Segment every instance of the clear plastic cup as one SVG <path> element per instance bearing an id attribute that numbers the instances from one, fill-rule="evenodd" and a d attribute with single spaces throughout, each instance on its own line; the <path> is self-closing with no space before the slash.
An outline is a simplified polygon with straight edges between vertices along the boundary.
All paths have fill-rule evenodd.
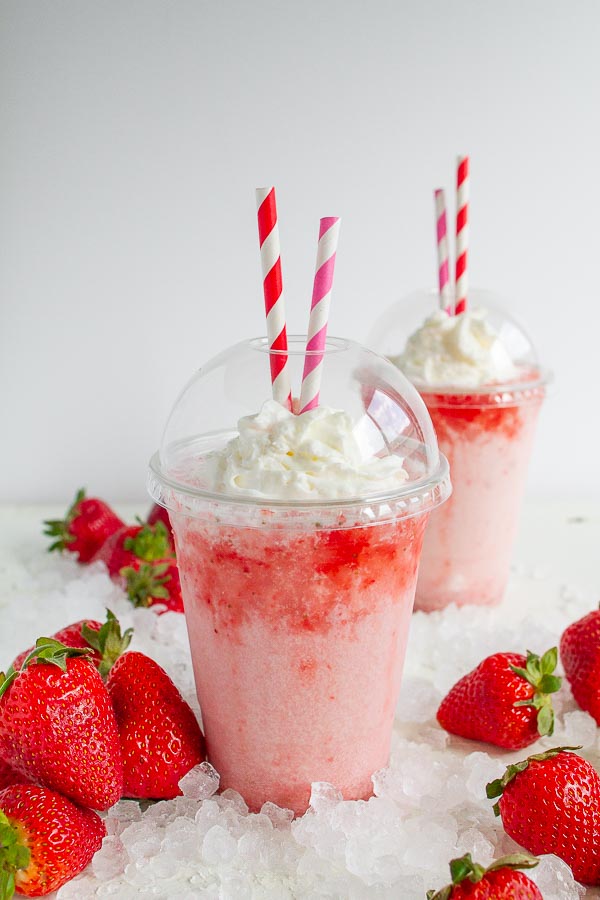
<path id="1" fill-rule="evenodd" d="M 325 356 L 321 403 L 350 413 L 365 457 L 401 454 L 409 478 L 398 491 L 332 501 L 285 501 L 215 493 L 206 482 L 205 455 L 233 438 L 239 417 L 256 413 L 270 394 L 267 339 L 242 342 L 216 358 L 194 376 L 176 403 L 164 433 L 161 448 L 151 461 L 148 487 L 154 500 L 168 508 L 174 530 L 193 663 L 209 758 L 221 775 L 221 787 L 239 790 L 253 811 L 269 800 L 300 813 L 306 811 L 312 781 L 331 781 L 348 799 L 370 796 L 372 773 L 387 763 L 423 536 L 428 516 L 449 494 L 448 466 L 439 454 L 431 420 L 416 390 L 390 363 L 351 341 L 329 338 Z M 300 385 L 305 337 L 288 339 L 292 384 Z"/>
<path id="2" fill-rule="evenodd" d="M 489 310 L 489 321 L 509 351 L 519 373 L 515 381 L 476 388 L 417 385 L 433 421 L 440 448 L 449 461 L 453 487 L 452 499 L 431 516 L 425 537 L 414 608 L 429 611 L 443 608 L 449 604 L 495 605 L 501 601 L 505 592 L 537 420 L 546 391 L 549 375 L 540 366 L 532 342 L 521 327 L 499 307 L 497 300 L 490 291 L 472 290 L 469 304 Z M 371 345 L 388 357 L 399 356 L 409 337 L 437 307 L 437 293 L 430 291 L 418 291 L 396 304 L 378 322 L 369 339 Z"/>

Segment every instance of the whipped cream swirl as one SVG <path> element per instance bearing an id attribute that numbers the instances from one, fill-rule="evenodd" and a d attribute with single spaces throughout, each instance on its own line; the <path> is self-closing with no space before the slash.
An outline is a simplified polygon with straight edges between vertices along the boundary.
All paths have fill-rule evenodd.
<path id="1" fill-rule="evenodd" d="M 408 340 L 404 353 L 391 359 L 417 386 L 452 386 L 468 388 L 514 381 L 520 374 L 507 349 L 494 329 L 487 320 L 488 312 L 482 308 L 476 308 L 451 317 L 445 311 L 437 310 Z"/>
<path id="2" fill-rule="evenodd" d="M 206 467 L 214 490 L 231 495 L 255 496 L 281 500 L 329 500 L 353 498 L 400 488 L 408 478 L 402 458 L 394 455 L 379 457 L 367 449 L 363 451 L 357 436 L 358 430 L 348 413 L 322 406 L 296 416 L 275 401 L 267 400 L 258 414 L 240 419 L 238 424 L 239 434 L 220 450 L 212 453 Z"/>

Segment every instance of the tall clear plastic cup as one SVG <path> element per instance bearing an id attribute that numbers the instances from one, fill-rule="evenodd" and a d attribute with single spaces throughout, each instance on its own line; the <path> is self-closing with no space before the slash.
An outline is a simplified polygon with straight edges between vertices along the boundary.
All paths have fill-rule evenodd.
<path id="1" fill-rule="evenodd" d="M 440 448 L 449 461 L 453 487 L 452 499 L 431 516 L 424 543 L 414 608 L 429 611 L 443 608 L 449 604 L 495 605 L 501 601 L 505 592 L 537 420 L 545 395 L 549 376 L 539 365 L 532 343 L 521 327 L 499 308 L 496 298 L 489 291 L 475 290 L 470 293 L 470 304 L 487 309 L 489 321 L 510 353 L 518 374 L 513 380 L 479 387 L 435 386 L 419 384 L 418 388 L 432 418 Z M 429 291 L 418 291 L 398 303 L 385 314 L 372 332 L 369 342 L 379 351 L 390 357 L 400 355 L 408 337 L 436 307 L 437 295 Z"/>
<path id="2" fill-rule="evenodd" d="M 307 809 L 312 781 L 331 781 L 349 799 L 369 796 L 372 773 L 387 764 L 394 713 L 399 688 L 424 531 L 430 512 L 447 498 L 450 490 L 446 460 L 439 455 L 431 420 L 416 390 L 390 363 L 351 341 L 329 338 L 325 356 L 321 404 L 348 412 L 365 458 L 401 455 L 408 477 L 399 490 L 343 499 L 290 501 L 216 493 L 207 476 L 207 455 L 235 436 L 238 418 L 256 413 L 270 394 L 268 346 L 264 338 L 238 344 L 201 369 L 181 394 L 167 425 L 159 453 L 152 459 L 148 487 L 153 498 L 168 508 L 174 531 L 193 663 L 209 758 L 221 775 L 221 787 L 239 790 L 253 811 L 269 800 L 300 814 Z M 305 338 L 289 338 L 289 362 L 293 384 L 300 385 Z"/>

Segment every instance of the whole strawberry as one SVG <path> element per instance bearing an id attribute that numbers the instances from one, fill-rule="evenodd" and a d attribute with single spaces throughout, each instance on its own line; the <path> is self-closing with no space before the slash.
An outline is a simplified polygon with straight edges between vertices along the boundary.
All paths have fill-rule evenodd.
<path id="1" fill-rule="evenodd" d="M 49 788 L 59 791 L 77 803 L 96 809 L 108 809 L 122 796 L 123 774 L 118 731 L 110 699 L 99 672 L 88 658 L 88 650 L 67 647 L 49 638 L 40 638 L 19 672 L 11 670 L 0 678 L 0 758 L 20 773 Z"/>
<path id="2" fill-rule="evenodd" d="M 14 889 L 27 896 L 41 896 L 56 890 L 84 869 L 101 846 L 105 831 L 104 824 L 96 813 L 76 806 L 60 794 L 42 787 L 31 785 L 15 785 L 0 791 L 0 897 L 5 900 L 13 896 Z"/>
<path id="3" fill-rule="evenodd" d="M 600 778 L 591 764 L 570 750 L 575 748 L 556 748 L 545 753 L 535 755 L 508 767 L 502 778 L 488 784 L 486 793 L 489 798 L 501 797 L 494 807 L 495 815 L 501 815 L 505 832 L 529 852 L 536 854 L 555 854 L 570 866 L 576 880 L 586 884 L 600 884 Z"/>
<path id="4" fill-rule="evenodd" d="M 131 526 L 125 526 L 110 536 L 94 555 L 91 562 L 103 561 L 107 567 L 110 577 L 119 576 L 123 568 L 136 565 L 141 562 L 150 562 L 174 556 L 169 533 L 161 521 L 154 525 L 142 524 Z"/>
<path id="5" fill-rule="evenodd" d="M 177 784 L 191 768 L 205 760 L 203 736 L 194 714 L 164 670 L 153 660 L 141 653 L 129 651 L 119 658 L 109 674 L 107 686 L 115 711 L 121 743 L 124 772 L 124 796 L 133 798 L 170 799 L 182 793 Z"/>
<path id="6" fill-rule="evenodd" d="M 553 734 L 554 718 L 550 694 L 560 689 L 561 679 L 553 674 L 557 661 L 557 649 L 553 648 L 540 657 L 528 651 L 527 657 L 514 653 L 498 653 L 486 658 L 473 670 L 456 683 L 441 703 L 437 715 L 438 722 L 447 731 L 469 739 L 482 741 L 509 749 L 517 749 L 530 745 L 540 736 Z"/>
<path id="7" fill-rule="evenodd" d="M 48 551 L 67 550 L 76 554 L 80 563 L 88 563 L 97 551 L 111 535 L 123 527 L 124 523 L 105 502 L 97 498 L 87 498 L 85 493 L 82 488 L 77 493 L 74 501 L 63 520 L 46 520 L 44 533 L 55 539 Z"/>
<path id="8" fill-rule="evenodd" d="M 129 598 L 134 606 L 148 607 L 157 604 L 165 605 L 166 610 L 184 613 L 179 571 L 175 558 L 171 558 L 149 563 L 138 562 L 121 570 L 121 574 L 125 579 L 125 588 Z"/>
<path id="9" fill-rule="evenodd" d="M 595 610 L 569 626 L 564 632 L 560 641 L 560 653 L 566 676 L 570 684 L 574 698 L 581 709 L 589 712 L 599 725 L 600 723 L 600 610 Z"/>
<path id="10" fill-rule="evenodd" d="M 71 648 L 81 648 L 89 650 L 89 658 L 104 678 L 113 664 L 121 653 L 125 651 L 131 640 L 133 629 L 128 629 L 122 635 L 119 622 L 114 615 L 111 610 L 107 610 L 106 622 L 102 624 L 94 620 L 82 620 L 67 626 L 52 635 L 52 639 Z M 30 648 L 17 656 L 12 664 L 12 668 L 16 670 L 20 669 L 25 658 L 31 653 L 34 648 Z"/>
<path id="11" fill-rule="evenodd" d="M 472 861 L 470 854 L 450 861 L 451 884 L 438 891 L 431 890 L 427 892 L 427 900 L 482 900 L 544 900 L 536 885 L 519 869 L 536 867 L 539 860 L 526 854 L 516 853 L 497 860 L 486 869 Z"/>
<path id="12" fill-rule="evenodd" d="M 171 535 L 173 535 L 173 531 L 167 509 L 158 504 L 154 504 L 149 513 L 147 519 L 147 524 L 156 524 L 156 522 L 161 521 L 168 530 Z"/>

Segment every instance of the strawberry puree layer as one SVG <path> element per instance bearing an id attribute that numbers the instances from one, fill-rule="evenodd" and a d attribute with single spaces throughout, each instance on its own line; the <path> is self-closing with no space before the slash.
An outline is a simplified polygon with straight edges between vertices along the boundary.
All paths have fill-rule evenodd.
<path id="1" fill-rule="evenodd" d="M 189 635 L 209 758 L 221 774 L 221 787 L 238 789 L 253 811 L 269 800 L 300 814 L 306 810 L 312 781 L 329 781 L 338 787 L 348 799 L 370 796 L 372 773 L 387 764 L 394 711 L 399 689 L 426 514 L 406 520 L 330 531 L 312 524 L 304 530 L 268 525 L 259 529 L 173 516 Z"/>
<path id="2" fill-rule="evenodd" d="M 541 390 L 519 405 L 485 406 L 486 396 L 481 397 L 482 406 L 472 405 L 473 398 L 467 398 L 464 406 L 459 395 L 423 395 L 436 431 L 441 452 L 448 458 L 453 488 L 450 500 L 432 513 L 424 543 L 414 608 L 424 610 L 441 609 L 450 603 L 488 605 L 499 603 L 504 595 L 535 428 L 544 394 Z"/>

